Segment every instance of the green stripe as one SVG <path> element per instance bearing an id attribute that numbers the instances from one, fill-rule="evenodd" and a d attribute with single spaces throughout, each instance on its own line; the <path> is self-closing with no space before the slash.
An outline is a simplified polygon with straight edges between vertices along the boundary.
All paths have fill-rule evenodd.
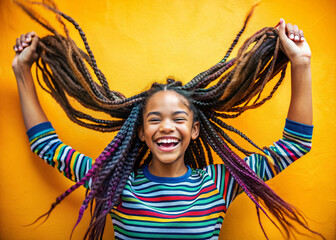
<path id="1" fill-rule="evenodd" d="M 143 174 L 140 174 L 138 175 L 137 176 L 132 183 L 132 186 L 137 186 L 142 185 L 150 181 L 146 178 L 145 178 Z M 139 181 L 138 179 L 140 178 L 141 180 Z"/>
<path id="2" fill-rule="evenodd" d="M 222 170 L 221 172 L 222 176 L 221 177 L 219 187 L 220 185 L 220 189 L 219 190 L 222 197 L 224 193 L 225 178 L 226 170 L 224 166 L 225 165 L 221 166 L 220 166 Z"/>
<path id="3" fill-rule="evenodd" d="M 258 176 L 262 178 L 264 176 L 261 176 L 262 170 L 261 172 L 262 168 L 261 170 L 263 164 L 262 163 L 266 160 L 267 160 L 266 158 L 259 155 L 256 155 L 256 166 L 257 170 L 256 168 L 256 173 Z"/>
<path id="4" fill-rule="evenodd" d="M 297 149 L 300 150 L 301 153 L 307 153 L 309 151 L 309 147 L 308 149 L 304 147 L 299 144 L 295 144 L 291 143 L 291 145 L 294 145 L 294 147 L 297 151 Z M 291 149 L 290 147 L 291 151 L 294 151 Z"/>
<path id="5" fill-rule="evenodd" d="M 51 135 L 56 135 L 55 131 L 50 131 L 50 129 L 45 129 L 47 130 L 44 130 L 40 132 L 39 132 L 33 136 L 29 139 L 30 144 L 34 143 L 37 140 L 44 137 Z"/>
<path id="6" fill-rule="evenodd" d="M 284 133 L 290 135 L 296 136 L 300 136 L 304 137 L 304 136 L 309 139 L 310 138 L 313 136 L 310 134 L 305 134 L 301 133 L 291 130 L 285 128 Z"/>
<path id="7" fill-rule="evenodd" d="M 284 134 L 284 139 L 286 139 L 286 136 L 289 136 L 294 139 L 298 139 L 306 142 L 311 142 L 311 138 L 313 137 L 309 136 L 311 137 L 301 137 L 297 135 L 295 135 L 287 132 L 285 133 Z"/>
<path id="8" fill-rule="evenodd" d="M 81 179 L 76 179 L 76 174 L 77 176 L 76 172 L 76 168 L 78 160 L 80 155 L 79 153 L 75 151 L 74 154 L 78 153 L 77 154 L 74 160 L 73 168 L 71 169 L 73 172 L 73 179 L 71 180 L 75 181 L 79 181 Z M 79 178 L 81 177 L 79 174 Z"/>

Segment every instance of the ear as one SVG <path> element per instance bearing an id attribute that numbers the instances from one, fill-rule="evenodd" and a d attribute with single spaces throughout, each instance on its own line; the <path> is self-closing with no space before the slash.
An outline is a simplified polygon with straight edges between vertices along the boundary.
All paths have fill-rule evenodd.
<path id="1" fill-rule="evenodd" d="M 193 126 L 191 132 L 191 137 L 194 141 L 199 135 L 200 127 L 200 123 L 197 121 L 193 123 Z"/>
<path id="2" fill-rule="evenodd" d="M 144 129 L 142 124 L 138 129 L 138 135 L 141 141 L 145 141 L 144 130 Z"/>

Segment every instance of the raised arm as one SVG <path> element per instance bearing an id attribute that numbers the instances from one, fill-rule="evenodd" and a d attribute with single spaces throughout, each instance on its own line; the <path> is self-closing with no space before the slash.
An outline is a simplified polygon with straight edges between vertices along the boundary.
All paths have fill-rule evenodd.
<path id="1" fill-rule="evenodd" d="M 291 99 L 287 118 L 294 121 L 309 125 L 312 125 L 313 119 L 312 109 L 311 68 L 310 64 L 311 56 L 311 52 L 309 46 L 304 37 L 303 31 L 299 29 L 297 25 L 285 24 L 285 20 L 281 19 L 278 27 L 282 51 L 286 54 L 290 61 L 291 65 Z"/>
<path id="2" fill-rule="evenodd" d="M 36 51 L 38 42 L 39 41 L 38 36 L 33 32 L 25 34 L 16 39 L 16 43 L 14 46 L 15 56 L 12 63 L 12 66 L 15 76 L 17 82 L 18 90 L 20 98 L 21 108 L 24 120 L 25 126 L 27 130 L 40 123 L 48 121 L 48 120 L 41 106 L 37 96 L 33 79 L 31 72 L 31 67 L 34 62 L 38 57 L 38 55 Z"/>
<path id="3" fill-rule="evenodd" d="M 284 131 L 282 139 L 274 143 L 270 148 L 277 154 L 279 158 L 274 158 L 267 149 L 265 152 L 268 158 L 261 155 L 254 154 L 244 159 L 248 164 L 257 174 L 261 178 L 266 181 L 274 177 L 278 172 L 283 170 L 292 163 L 305 154 L 310 151 L 311 147 L 312 129 L 313 131 L 312 123 L 313 119 L 312 112 L 312 106 L 311 69 L 310 65 L 311 53 L 310 49 L 303 35 L 303 31 L 296 26 L 289 23 L 285 25 L 285 21 L 281 19 L 278 27 L 281 44 L 281 50 L 286 54 L 290 61 L 291 65 L 291 99 L 287 117 L 286 125 Z"/>
<path id="4" fill-rule="evenodd" d="M 33 63 L 38 57 L 36 50 L 39 39 L 37 35 L 33 32 L 22 35 L 17 40 L 13 50 L 16 52 L 12 65 L 13 70 L 16 78 L 24 121 L 32 151 L 35 153 L 47 163 L 56 168 L 68 178 L 76 182 L 83 178 L 92 166 L 92 159 L 84 155 L 65 144 L 59 139 L 55 131 L 49 122 L 41 106 L 36 93 L 33 78 L 31 72 L 31 67 Z M 88 187 L 90 183 L 86 181 L 85 186 Z"/>

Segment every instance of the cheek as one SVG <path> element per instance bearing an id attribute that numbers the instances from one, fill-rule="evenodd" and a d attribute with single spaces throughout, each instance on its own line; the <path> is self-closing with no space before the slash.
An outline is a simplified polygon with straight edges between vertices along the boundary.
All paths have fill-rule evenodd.
<path id="1" fill-rule="evenodd" d="M 144 128 L 143 135 L 145 140 L 151 140 L 155 132 L 155 130 L 153 126 L 147 126 L 149 125 L 145 126 L 144 126 L 143 130 Z"/>
<path id="2" fill-rule="evenodd" d="M 190 142 L 191 140 L 192 134 L 191 127 L 187 126 L 182 129 L 180 129 L 180 131 L 183 136 L 185 142 Z"/>

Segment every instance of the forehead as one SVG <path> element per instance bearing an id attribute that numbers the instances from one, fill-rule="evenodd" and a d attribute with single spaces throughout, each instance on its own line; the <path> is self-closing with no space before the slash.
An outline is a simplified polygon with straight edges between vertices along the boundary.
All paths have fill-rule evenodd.
<path id="1" fill-rule="evenodd" d="M 178 109 L 182 109 L 190 112 L 188 100 L 185 97 L 179 94 L 174 91 L 171 91 L 167 90 L 169 91 L 161 91 L 156 93 L 148 99 L 147 103 L 146 104 L 144 113 L 147 112 L 156 111 L 161 110 L 159 111 L 172 110 L 174 111 Z"/>

